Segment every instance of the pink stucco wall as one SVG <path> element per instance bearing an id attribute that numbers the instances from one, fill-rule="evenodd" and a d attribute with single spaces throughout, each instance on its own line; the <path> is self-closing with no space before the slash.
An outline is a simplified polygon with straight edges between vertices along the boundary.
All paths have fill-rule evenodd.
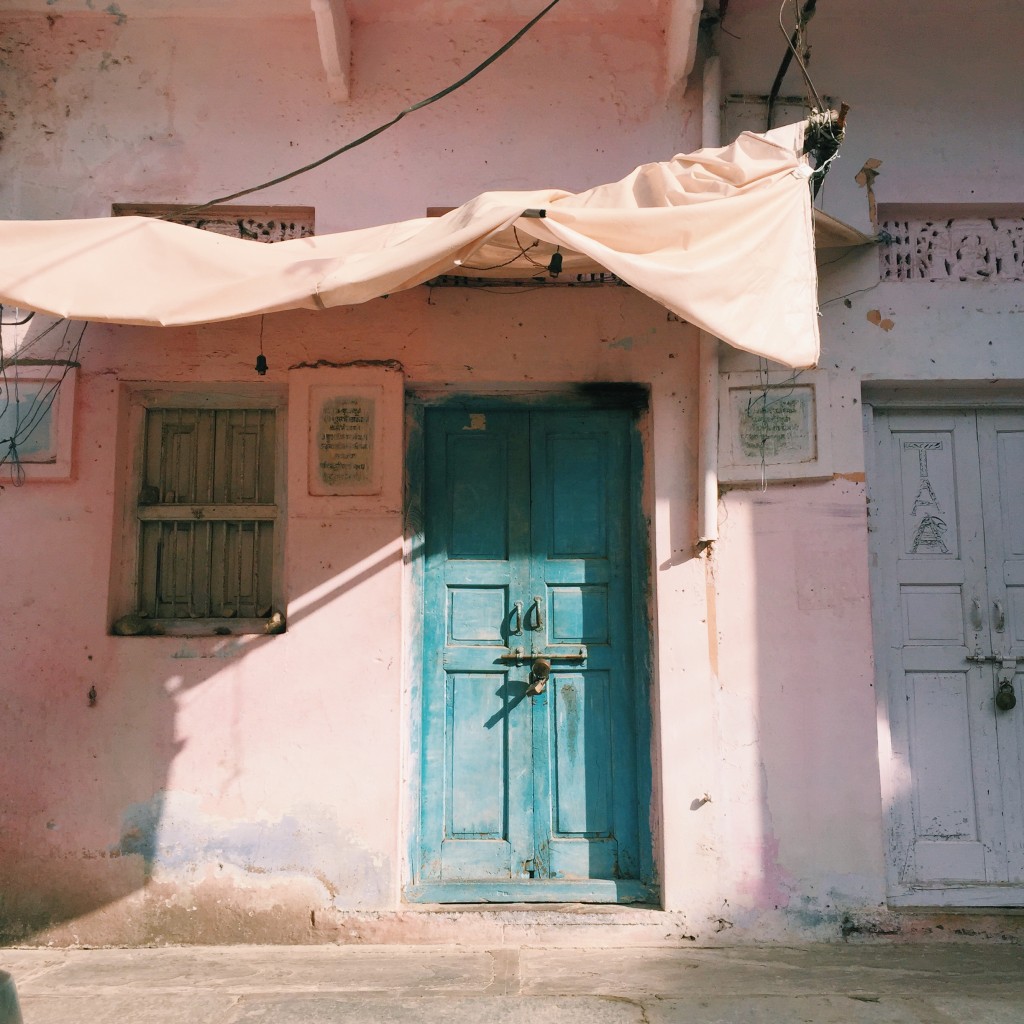
<path id="1" fill-rule="evenodd" d="M 287 634 L 262 638 L 109 637 L 121 487 L 126 467 L 123 390 L 131 382 L 286 386 L 297 363 L 397 360 L 407 388 L 447 384 L 470 391 L 629 380 L 647 385 L 644 510 L 649 517 L 655 856 L 671 929 L 645 918 L 651 941 L 837 937 L 843 919 L 862 923 L 885 906 L 885 855 L 869 593 L 862 388 L 874 381 L 1024 380 L 1017 294 L 995 285 L 882 286 L 871 250 L 821 267 L 823 366 L 831 385 L 832 479 L 726 489 L 719 506 L 720 538 L 709 557 L 695 555 L 697 336 L 630 289 L 418 289 L 353 308 L 268 316 L 261 330 L 271 372 L 258 379 L 259 320 L 167 331 L 90 325 L 81 351 L 71 481 L 0 484 L 4 544 L 0 675 L 0 746 L 5 752 L 0 825 L 0 880 L 5 936 L 37 942 L 351 941 L 353 914 L 391 916 L 390 939 L 426 934 L 401 901 L 415 772 L 409 655 L 416 614 L 400 510 L 289 514 L 286 525 Z M 519 27 L 508 22 L 359 20 L 353 28 L 352 103 L 328 101 L 311 19 L 74 17 L 58 4 L 8 21 L 0 111 L 10 172 L 0 176 L 0 201 L 7 217 L 106 216 L 112 202 L 194 202 L 259 181 L 329 151 L 459 76 Z M 590 20 L 562 16 L 534 33 L 470 86 L 341 160 L 253 199 L 315 206 L 321 233 L 414 216 L 489 188 L 582 187 L 619 177 L 638 163 L 699 146 L 699 73 L 686 88 L 665 88 L 664 6 L 603 4 Z M 967 93 L 949 89 L 949 32 L 916 16 L 909 33 L 875 31 L 891 6 L 874 0 L 821 11 L 813 24 L 819 87 L 854 106 L 848 143 L 825 188 L 825 208 L 868 231 L 866 199 L 852 178 L 868 155 L 884 159 L 880 202 L 1010 202 L 1022 169 L 1006 127 L 1015 94 L 999 69 L 1016 66 L 1009 4 L 970 24 L 971 41 L 985 50 L 986 122 Z M 765 93 L 779 61 L 777 3 L 734 0 L 722 44 L 726 93 Z M 7 353 L 34 336 L 35 326 L 3 332 Z M 723 371 L 755 369 L 748 357 L 723 352 Z M 867 318 L 876 308 L 896 324 L 884 333 Z M 742 105 L 726 104 L 727 131 Z"/>
<path id="2" fill-rule="evenodd" d="M 117 433 L 122 381 L 253 382 L 258 319 L 187 330 L 157 330 L 91 325 L 86 336 L 76 412 L 74 481 L 5 487 L 5 525 L 21 542 L 7 564 L 17 585 L 4 661 L 5 727 L 17 782 L 9 791 L 5 831 L 9 913 L 31 925 L 71 923 L 48 934 L 91 941 L 143 941 L 164 935 L 213 942 L 227 937 L 312 938 L 310 912 L 327 928 L 332 910 L 387 910 L 399 907 L 407 838 L 406 799 L 411 776 L 407 663 L 414 610 L 404 559 L 401 512 L 289 515 L 286 527 L 287 634 L 270 638 L 108 637 L 108 585 L 113 545 L 119 544 L 118 479 L 126 453 Z M 265 320 L 266 385 L 286 384 L 294 364 L 392 358 L 403 364 L 406 387 L 449 384 L 469 390 L 498 387 L 569 387 L 584 380 L 639 381 L 652 387 L 646 430 L 658 581 L 657 614 L 672 623 L 672 636 L 707 649 L 705 625 L 685 608 L 703 595 L 704 569 L 686 554 L 692 529 L 692 502 L 665 501 L 666 515 L 656 511 L 653 490 L 693 494 L 695 332 L 627 289 L 490 293 L 426 288 L 322 315 L 280 314 Z M 663 794 L 666 834 L 693 796 L 673 788 Z M 693 659 L 684 648 L 661 651 L 662 672 L 694 672 Z M 670 693 L 661 714 L 680 719 L 679 693 Z M 695 597 L 683 581 L 699 582 Z"/>

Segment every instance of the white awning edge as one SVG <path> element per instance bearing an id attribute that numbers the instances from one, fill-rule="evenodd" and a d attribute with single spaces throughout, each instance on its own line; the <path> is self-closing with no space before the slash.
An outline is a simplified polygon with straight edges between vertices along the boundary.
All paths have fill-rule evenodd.
<path id="1" fill-rule="evenodd" d="M 444 215 L 265 245 L 146 218 L 0 222 L 0 303 L 76 319 L 151 325 L 178 325 L 217 321 L 289 309 L 312 309 L 359 303 L 457 271 L 485 277 L 492 248 L 517 255 L 535 240 L 562 249 L 570 273 L 575 258 L 604 268 L 691 323 L 734 346 L 790 366 L 814 366 L 819 352 L 813 222 L 806 163 L 800 153 L 804 125 L 797 123 L 764 135 L 745 133 L 731 144 L 640 166 L 622 180 L 575 194 L 555 189 L 485 193 Z M 544 210 L 544 217 L 524 216 L 527 210 Z"/>

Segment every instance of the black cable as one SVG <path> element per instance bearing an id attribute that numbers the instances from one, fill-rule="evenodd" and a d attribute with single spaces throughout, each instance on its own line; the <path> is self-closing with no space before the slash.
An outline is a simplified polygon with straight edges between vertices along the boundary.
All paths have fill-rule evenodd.
<path id="1" fill-rule="evenodd" d="M 316 168 L 329 161 L 367 142 L 396 124 L 409 113 L 425 108 L 450 94 L 469 82 L 512 47 L 561 0 L 551 0 L 551 2 L 496 51 L 463 77 L 439 92 L 406 108 L 389 121 L 317 160 L 292 171 L 258 185 L 216 198 L 181 212 L 175 216 L 189 215 L 217 204 L 228 202 L 284 182 Z"/>
<path id="2" fill-rule="evenodd" d="M 13 326 L 13 327 L 22 326 L 28 323 L 36 315 L 35 311 L 30 312 L 25 319 L 16 321 L 2 321 L 3 305 L 0 303 L 0 327 Z"/>
<path id="3" fill-rule="evenodd" d="M 791 61 L 795 58 L 802 73 L 808 88 L 814 96 L 820 111 L 823 105 L 804 64 L 797 51 L 796 45 L 804 28 L 815 13 L 817 0 L 807 0 L 798 15 L 796 28 L 791 35 L 787 33 L 782 22 L 782 16 L 787 0 L 783 0 L 779 15 L 779 24 L 787 43 L 788 47 L 770 91 L 767 108 L 767 130 L 771 130 L 775 103 Z"/>
<path id="4" fill-rule="evenodd" d="M 516 241 L 519 246 L 520 251 L 516 253 L 509 259 L 501 263 L 485 267 L 473 266 L 463 263 L 458 264 L 461 270 L 482 271 L 487 271 L 502 268 L 508 266 L 522 257 L 540 267 L 540 265 L 531 259 L 528 254 L 528 249 L 533 248 L 539 245 L 539 240 L 535 240 L 527 248 L 523 246 L 516 233 Z"/>

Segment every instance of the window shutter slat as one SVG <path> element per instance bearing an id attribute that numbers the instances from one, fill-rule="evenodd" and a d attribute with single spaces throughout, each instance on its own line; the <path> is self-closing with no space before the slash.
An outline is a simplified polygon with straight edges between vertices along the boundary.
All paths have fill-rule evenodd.
<path id="1" fill-rule="evenodd" d="M 139 610 L 156 619 L 265 618 L 272 609 L 275 584 L 275 523 L 280 511 L 275 504 L 276 418 L 274 409 L 242 409 L 152 408 L 147 410 L 144 428 L 143 481 L 139 497 L 140 551 L 138 576 Z"/>

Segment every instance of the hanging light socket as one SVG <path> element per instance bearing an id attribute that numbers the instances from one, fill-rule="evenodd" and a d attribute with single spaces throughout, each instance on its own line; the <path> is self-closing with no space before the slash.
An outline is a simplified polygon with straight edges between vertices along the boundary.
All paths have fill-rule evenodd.
<path id="1" fill-rule="evenodd" d="M 259 375 L 266 375 L 268 368 L 268 363 L 265 355 L 262 352 L 256 357 L 255 370 Z"/>
<path id="2" fill-rule="evenodd" d="M 548 267 L 548 272 L 552 278 L 557 278 L 560 274 L 562 270 L 563 258 L 559 250 L 556 250 L 552 255 Z"/>

